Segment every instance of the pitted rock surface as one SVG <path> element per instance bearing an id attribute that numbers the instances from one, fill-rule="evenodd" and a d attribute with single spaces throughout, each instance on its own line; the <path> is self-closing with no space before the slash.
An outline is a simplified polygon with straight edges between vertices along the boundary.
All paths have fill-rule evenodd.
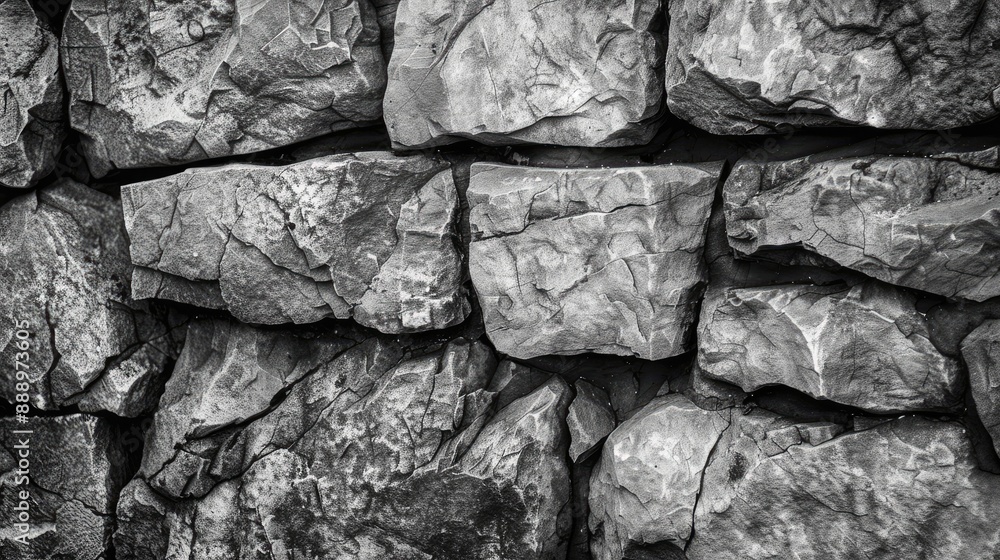
<path id="1" fill-rule="evenodd" d="M 162 389 L 167 366 L 177 352 L 174 331 L 160 314 L 151 314 L 145 304 L 135 302 L 130 294 L 128 245 L 120 204 L 111 197 L 74 182 L 66 181 L 15 198 L 0 209 L 0 316 L 0 347 L 7 365 L 0 371 L 0 395 L 10 403 L 16 402 L 16 371 L 28 371 L 31 407 L 49 411 L 76 405 L 83 411 L 107 411 L 122 416 L 137 416 L 152 410 Z"/>
<path id="2" fill-rule="evenodd" d="M 500 351 L 521 359 L 549 354 L 606 353 L 658 359 L 681 354 L 689 348 L 690 336 L 706 272 L 703 254 L 708 219 L 721 169 L 721 164 L 661 166 L 611 169 L 545 169 L 483 164 L 473 164 L 468 194 L 473 241 L 470 247 L 470 273 L 482 307 L 488 335 Z"/>
<path id="3" fill-rule="evenodd" d="M 193 169 L 165 178 L 125 186 L 121 189 L 132 260 L 137 267 L 132 287 L 137 298 L 159 297 L 206 307 L 226 309 L 242 321 L 267 324 L 314 322 L 327 317 L 353 318 L 361 324 L 391 333 L 443 328 L 462 322 L 470 310 L 462 283 L 461 258 L 453 237 L 458 204 L 457 193 L 447 163 L 423 156 L 397 157 L 385 152 L 364 152 L 318 158 L 282 167 L 235 164 L 214 168 Z"/>
<path id="4" fill-rule="evenodd" d="M 0 520 L 4 524 L 0 536 L 0 556 L 6 560 L 90 560 L 107 557 L 115 524 L 113 516 L 119 493 L 127 480 L 127 463 L 122 450 L 120 434 L 109 419 L 77 414 L 55 417 L 32 417 L 27 425 L 9 417 L 0 419 L 0 442 L 5 452 L 0 454 Z M 29 518 L 26 544 L 12 539 L 22 534 L 16 524 L 22 522 L 18 516 L 26 511 Z M 27 450 L 27 474 L 18 462 Z M 29 497 L 23 505 L 19 494 L 26 491 Z"/>

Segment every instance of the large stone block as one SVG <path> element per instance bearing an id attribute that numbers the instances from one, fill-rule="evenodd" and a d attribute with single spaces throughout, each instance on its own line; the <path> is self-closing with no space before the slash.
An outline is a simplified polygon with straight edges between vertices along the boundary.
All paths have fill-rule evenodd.
<path id="1" fill-rule="evenodd" d="M 873 281 L 851 287 L 840 284 L 826 286 L 790 285 L 753 288 L 711 289 L 703 305 L 698 338 L 698 365 L 701 373 L 711 379 L 736 385 L 749 392 L 772 385 L 784 385 L 821 399 L 880 413 L 927 410 L 945 412 L 961 404 L 965 384 L 958 362 L 941 354 L 930 341 L 926 318 L 916 310 L 916 297 L 904 291 Z"/>
<path id="2" fill-rule="evenodd" d="M 70 94 L 71 126 L 82 133 L 82 143 L 93 173 L 100 176 L 113 169 L 169 165 L 269 149 L 378 120 L 381 114 L 381 97 L 385 84 L 385 63 L 379 42 L 379 30 L 374 7 L 366 0 L 266 0 L 251 2 L 233 0 L 147 3 L 124 0 L 75 0 L 67 13 L 62 39 L 63 65 Z"/>
<path id="3" fill-rule="evenodd" d="M 454 241 L 454 223 L 458 209 L 457 193 L 447 163 L 422 156 L 400 158 L 380 151 L 322 157 L 282 167 L 237 164 L 214 168 L 191 169 L 174 176 L 122 187 L 122 197 L 135 271 L 132 288 L 137 298 L 159 297 L 206 307 L 227 309 L 242 321 L 267 324 L 313 322 L 327 317 L 348 318 L 389 333 L 444 328 L 461 322 L 470 310 L 462 283 L 461 258 Z"/>
<path id="4" fill-rule="evenodd" d="M 681 165 L 607 169 L 548 169 L 482 164 L 473 164 L 468 194 L 473 241 L 470 247 L 471 276 L 481 304 L 489 337 L 500 351 L 522 359 L 549 354 L 606 353 L 658 359 L 686 352 L 706 272 L 702 254 L 711 207 L 721 171 L 721 164 Z"/>
<path id="5" fill-rule="evenodd" d="M 785 126 L 865 125 L 879 128 L 941 130 L 978 123 L 1000 115 L 1000 53 L 996 41 L 1000 34 L 1000 2 L 993 0 L 978 2 L 884 2 L 861 0 L 826 2 L 715 0 L 669 0 L 670 27 L 666 87 L 670 112 L 716 134 L 768 133 Z"/>
<path id="6" fill-rule="evenodd" d="M 849 432 L 829 440 L 837 431 L 799 424 L 782 427 L 786 422 L 758 412 L 747 416 L 734 415 L 734 424 L 721 439 L 705 471 L 703 493 L 696 508 L 693 536 L 685 552 L 691 560 L 822 558 L 859 558 L 887 560 L 903 557 L 993 559 L 1000 544 L 1000 505 L 996 498 L 1000 489 L 1000 477 L 977 468 L 965 430 L 961 424 L 910 416 L 886 422 L 865 431 Z"/>
<path id="7" fill-rule="evenodd" d="M 169 382 L 146 446 L 140 474 L 128 485 L 118 506 L 119 526 L 115 541 L 118 553 L 137 560 L 256 558 L 262 549 L 283 557 L 365 558 L 380 559 L 479 558 L 545 560 L 564 556 L 569 529 L 570 480 L 565 458 L 569 442 L 563 423 L 572 392 L 558 377 L 531 387 L 497 374 L 493 354 L 483 344 L 459 339 L 429 347 L 412 338 L 366 337 L 350 331 L 320 334 L 256 329 L 235 323 L 196 322 L 174 375 Z"/>
<path id="8" fill-rule="evenodd" d="M 980 301 L 1000 295 L 1000 200 L 1000 150 L 993 148 L 979 152 L 923 157 L 878 156 L 824 160 L 822 156 L 768 164 L 744 163 L 736 167 L 724 187 L 726 222 L 730 244 L 740 255 L 781 260 L 791 253 L 780 249 L 803 248 L 816 264 L 847 267 L 883 281 L 951 297 L 961 297 Z"/>
<path id="9" fill-rule="evenodd" d="M 580 146 L 621 146 L 647 143 L 656 131 L 653 123 L 663 107 L 661 14 L 659 1 L 609 2 L 526 0 L 401 0 L 396 13 L 394 46 L 384 106 L 386 124 L 394 143 L 400 147 L 418 148 L 449 143 L 465 138 L 492 145 L 535 143 Z"/>

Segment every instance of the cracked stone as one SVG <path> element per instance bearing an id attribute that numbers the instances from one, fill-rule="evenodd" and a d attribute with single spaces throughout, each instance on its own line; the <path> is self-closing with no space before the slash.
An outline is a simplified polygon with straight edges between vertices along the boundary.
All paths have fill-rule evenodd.
<path id="1" fill-rule="evenodd" d="M 608 353 L 655 360 L 681 354 L 689 348 L 693 324 L 706 275 L 703 251 L 709 215 L 721 171 L 721 164 L 679 165 L 608 169 L 542 169 L 489 164 L 473 164 L 468 196 L 473 240 L 470 246 L 470 272 L 483 312 L 488 335 L 498 350 L 521 359 L 553 354 Z"/>
<path id="2" fill-rule="evenodd" d="M 0 145 L 0 187 L 29 188 L 54 169 L 56 158 L 66 132 L 63 114 L 63 90 L 59 71 L 58 40 L 48 27 L 39 20 L 27 0 L 8 0 L 0 4 L 0 29 L 4 29 L 4 39 L 0 44 Z"/>
<path id="3" fill-rule="evenodd" d="M 193 169 L 168 177 L 121 187 L 135 273 L 132 290 L 137 298 L 163 298 L 211 308 L 226 309 L 243 322 L 269 324 L 315 322 L 327 317 L 354 318 L 358 323 L 392 333 L 444 328 L 460 323 L 470 313 L 454 231 L 458 205 L 457 192 L 447 163 L 423 156 L 395 157 L 383 151 L 322 157 L 282 167 L 235 164 L 221 167 Z"/>
<path id="4" fill-rule="evenodd" d="M 1000 455 L 1000 320 L 991 320 L 983 323 L 962 341 L 961 348 L 962 357 L 968 367 L 971 390 L 976 410 L 984 426 L 992 439 L 994 447 Z"/>
<path id="5" fill-rule="evenodd" d="M 62 37 L 63 66 L 70 95 L 70 120 L 74 129 L 82 132 L 82 144 L 92 172 L 99 177 L 114 169 L 170 165 L 269 149 L 379 120 L 386 73 L 375 8 L 366 0 L 285 1 L 236 2 L 232 0 L 148 3 L 121 0 L 75 0 L 67 14 Z"/>
<path id="6" fill-rule="evenodd" d="M 672 394 L 656 398 L 614 431 L 605 443 L 600 461 L 591 478 L 590 499 L 590 527 L 594 537 L 591 547 L 595 560 L 620 560 L 631 557 L 636 546 L 664 542 L 683 548 L 691 534 L 696 501 L 702 490 L 702 475 L 712 450 L 729 423 L 729 411 L 703 411 L 682 395 Z"/>
<path id="7" fill-rule="evenodd" d="M 264 330 L 233 322 L 197 321 L 164 395 L 146 444 L 141 471 L 125 490 L 118 507 L 119 527 L 114 540 L 119 554 L 136 560 L 253 558 L 261 549 L 286 557 L 377 558 L 518 558 L 543 560 L 563 556 L 570 528 L 570 479 L 565 459 L 569 444 L 563 421 L 572 395 L 568 386 L 555 376 L 532 388 L 516 380 L 527 367 L 499 368 L 487 346 L 460 338 L 449 341 L 364 336 L 350 329 L 334 332 Z"/>
<path id="8" fill-rule="evenodd" d="M 127 479 L 127 462 L 119 444 L 121 436 L 108 420 L 79 414 L 53 417 L 31 417 L 29 425 L 17 423 L 14 418 L 0 418 L 0 441 L 5 452 L 0 455 L 0 502 L 0 520 L 4 527 L 0 535 L 0 556 L 6 560 L 90 560 L 107 557 L 114 526 L 114 508 L 119 492 Z M 12 539 L 21 534 L 17 528 L 21 491 L 28 491 L 29 528 L 26 545 Z M 24 445 L 27 439 L 30 483 L 21 484 L 18 473 L 19 445 Z M 16 434 L 13 430 L 32 430 L 31 434 Z"/>
<path id="9" fill-rule="evenodd" d="M 108 411 L 121 416 L 139 416 L 155 405 L 169 364 L 177 354 L 176 323 L 132 299 L 129 288 L 130 269 L 126 234 L 120 204 L 111 197 L 66 179 L 56 184 L 14 199 L 0 209 L 0 294 L 0 347 L 9 365 L 0 372 L 0 395 L 9 402 L 15 402 L 16 371 L 27 371 L 31 406 L 43 410 L 54 410 L 75 405 L 87 412 Z"/>
<path id="10" fill-rule="evenodd" d="M 692 560 L 819 558 L 898 558 L 901 551 L 914 551 L 920 556 L 940 558 L 989 558 L 1000 540 L 998 493 L 1000 477 L 977 469 L 963 425 L 910 416 L 899 418 L 864 431 L 846 433 L 817 445 L 791 433 L 801 433 L 801 425 L 786 426 L 786 421 L 757 411 L 746 416 L 737 414 L 706 467 L 702 495 L 696 507 L 693 536 L 685 553 Z"/>
<path id="11" fill-rule="evenodd" d="M 810 158 L 767 164 L 744 163 L 736 167 L 724 187 L 726 220 L 730 245 L 741 255 L 790 262 L 780 249 L 799 248 L 812 257 L 812 264 L 846 267 L 890 283 L 947 296 L 982 301 L 1000 294 L 1000 271 L 994 263 L 1000 258 L 1000 239 L 996 234 L 1000 221 L 1000 150 L 994 148 L 973 154 L 932 157 L 881 157 L 845 158 L 821 161 Z"/>
<path id="12" fill-rule="evenodd" d="M 607 392 L 583 380 L 578 380 L 575 385 L 576 394 L 569 407 L 566 419 L 570 436 L 571 445 L 569 449 L 570 459 L 574 462 L 584 461 L 600 448 L 601 441 L 613 431 L 616 425 L 616 418 Z"/>
<path id="13" fill-rule="evenodd" d="M 669 47 L 666 58 L 667 103 L 672 113 L 714 134 L 761 134 L 799 126 L 861 125 L 890 129 L 944 130 L 986 121 L 1000 114 L 1000 53 L 996 41 L 1000 34 L 1000 2 L 870 2 L 859 0 L 832 3 L 783 1 L 753 2 L 738 0 L 669 0 Z"/>
<path id="14" fill-rule="evenodd" d="M 394 46 L 384 104 L 385 122 L 396 147 L 421 148 L 468 139 L 491 145 L 531 143 L 577 146 L 620 146 L 645 144 L 653 137 L 663 106 L 662 76 L 663 46 L 660 2 L 653 0 L 614 3 L 538 0 L 469 1 L 401 0 L 396 11 Z"/>
<path id="15" fill-rule="evenodd" d="M 931 343 L 925 316 L 916 310 L 913 294 L 873 281 L 851 287 L 839 283 L 827 286 L 791 285 L 752 288 L 710 289 L 703 306 L 698 336 L 698 365 L 704 376 L 752 391 L 771 385 L 784 385 L 812 396 L 877 413 L 908 411 L 949 411 L 961 403 L 965 383 L 958 362 L 941 354 Z"/>

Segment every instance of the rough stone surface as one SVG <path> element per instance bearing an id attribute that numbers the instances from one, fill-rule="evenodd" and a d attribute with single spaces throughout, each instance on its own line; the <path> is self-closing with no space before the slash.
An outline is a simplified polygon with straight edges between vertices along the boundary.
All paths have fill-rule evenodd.
<path id="1" fill-rule="evenodd" d="M 379 120 L 386 73 L 375 10 L 367 0 L 264 0 L 252 3 L 234 0 L 146 3 L 124 0 L 75 0 L 67 14 L 62 39 L 63 65 L 70 94 L 71 126 L 82 133 L 84 149 L 93 172 L 100 177 L 112 169 L 169 165 L 267 149 Z"/>
<path id="2" fill-rule="evenodd" d="M 470 310 L 462 284 L 461 257 L 454 242 L 454 222 L 458 208 L 457 194 L 447 163 L 421 156 L 398 158 L 380 151 L 318 158 L 282 167 L 237 164 L 214 168 L 193 169 L 161 179 L 124 186 L 121 190 L 132 259 L 137 268 L 132 287 L 137 298 L 164 298 L 212 308 L 225 308 L 242 321 L 267 324 L 314 322 L 327 317 L 354 318 L 358 323 L 392 333 L 441 328 L 461 323 Z"/>
<path id="3" fill-rule="evenodd" d="M 605 391 L 583 380 L 579 380 L 575 385 L 576 393 L 569 407 L 566 419 L 571 443 L 569 450 L 570 459 L 575 462 L 584 461 L 600 448 L 603 439 L 614 430 L 616 423 L 615 416 L 611 406 L 610 398 Z"/>
<path id="4" fill-rule="evenodd" d="M 31 406 L 49 411 L 76 404 L 84 411 L 106 410 L 121 416 L 137 416 L 152 408 L 163 385 L 166 364 L 177 354 L 171 329 L 145 306 L 132 300 L 129 287 L 130 270 L 126 235 L 120 206 L 113 198 L 68 180 L 16 198 L 0 209 L 0 353 L 6 361 L 0 377 L 0 395 L 9 402 L 15 402 L 16 371 L 28 371 Z"/>
<path id="5" fill-rule="evenodd" d="M 817 437 L 804 438 L 801 424 L 780 429 L 781 419 L 752 420 L 758 413 L 745 417 L 724 435 L 704 472 L 704 492 L 696 508 L 694 535 L 686 551 L 690 560 L 821 558 L 853 558 L 892 559 L 902 555 L 917 558 L 992 558 L 1000 545 L 1000 527 L 996 522 L 1000 507 L 996 497 L 1000 487 L 1000 477 L 977 469 L 962 425 L 909 416 L 881 424 L 865 431 L 845 434 L 821 444 L 835 432 L 821 426 L 805 431 Z"/>
<path id="6" fill-rule="evenodd" d="M 880 413 L 921 410 L 949 410 L 961 403 L 964 384 L 958 362 L 939 353 L 930 341 L 925 317 L 915 309 L 915 297 L 888 285 L 871 281 L 851 287 L 840 284 L 826 286 L 796 285 L 720 290 L 711 290 L 705 302 L 699 329 L 698 367 L 710 378 L 731 383 L 749 392 L 770 385 L 785 385 L 817 398 Z"/>
<path id="7" fill-rule="evenodd" d="M 800 246 L 813 255 L 816 261 L 847 267 L 884 281 L 951 297 L 960 297 L 981 301 L 1000 294 L 1000 269 L 995 265 L 1000 253 L 1000 161 L 996 148 L 976 154 L 935 158 L 884 157 L 848 158 L 817 162 L 809 158 L 763 165 L 751 163 L 736 166 L 724 188 L 726 218 L 730 244 L 739 254 L 767 257 L 770 250 Z"/>
<path id="8" fill-rule="evenodd" d="M 201 343 L 187 345 L 163 397 L 146 446 L 140 474 L 127 487 L 118 508 L 120 526 L 115 539 L 118 554 L 139 560 L 255 558 L 263 550 L 280 557 L 375 558 L 425 559 L 448 558 L 546 559 L 562 557 L 569 531 L 570 482 L 565 458 L 569 444 L 563 422 L 571 396 L 569 387 L 556 377 L 535 388 L 511 381 L 511 375 L 494 375 L 495 361 L 485 345 L 457 338 L 435 349 L 413 340 L 363 337 L 349 331 L 311 335 L 259 329 L 233 323 L 195 322 L 188 339 Z"/>
<path id="9" fill-rule="evenodd" d="M 709 216 L 721 168 L 719 164 L 664 166 L 611 169 L 546 169 L 474 164 L 468 194 L 473 241 L 470 247 L 470 272 L 483 312 L 488 334 L 499 351 L 521 358 L 553 354 L 596 352 L 660 359 L 686 352 L 705 275 L 703 249 Z"/>
<path id="10" fill-rule="evenodd" d="M 972 396 L 980 419 L 993 441 L 994 447 L 1000 455 L 1000 321 L 992 320 L 985 322 L 971 333 L 962 343 L 961 348 L 962 356 L 968 368 Z"/>
<path id="11" fill-rule="evenodd" d="M 394 48 L 389 67 L 389 81 L 384 102 L 385 120 L 394 145 L 415 148 L 450 143 L 466 137 L 493 146 L 524 142 L 576 146 L 617 146 L 647 143 L 656 131 L 653 122 L 663 107 L 662 74 L 663 39 L 660 33 L 660 3 L 656 1 L 614 2 L 507 0 L 497 2 L 416 0 L 401 0 L 396 11 Z"/>
<path id="12" fill-rule="evenodd" d="M 790 0 L 747 2 L 740 0 L 669 0 L 670 26 L 666 86 L 670 112 L 715 134 L 769 133 L 784 126 L 864 125 L 882 128 L 940 130 L 974 124 L 1000 114 L 1000 53 L 995 42 L 1000 33 L 1000 2 L 870 2 L 862 0 L 839 2 L 797 2 Z"/>
<path id="13" fill-rule="evenodd" d="M 595 560 L 624 559 L 634 546 L 662 542 L 666 542 L 683 547 L 691 534 L 695 507 L 701 488 L 703 471 L 716 442 L 729 424 L 729 411 L 712 412 L 700 409 L 683 396 L 674 394 L 657 398 L 612 432 L 605 444 L 600 462 L 592 475 L 590 499 L 591 514 L 590 525 L 594 538 L 591 546 Z"/>
<path id="14" fill-rule="evenodd" d="M 29 187 L 54 168 L 55 160 L 65 134 L 63 111 L 63 90 L 59 73 L 58 40 L 52 32 L 39 21 L 27 0 L 6 0 L 0 3 L 0 27 L 5 33 L 0 45 L 0 171 L 0 186 L 18 188 Z"/>
<path id="15" fill-rule="evenodd" d="M 0 439 L 4 452 L 0 454 L 0 520 L 3 524 L 0 530 L 0 556 L 6 560 L 92 560 L 106 557 L 114 526 L 113 514 L 118 495 L 127 478 L 125 458 L 120 447 L 120 437 L 108 420 L 76 414 L 60 417 L 31 417 L 30 426 L 18 423 L 12 418 L 0 418 Z M 12 539 L 23 534 L 16 525 L 21 491 L 28 492 L 29 527 L 26 545 Z M 28 449 L 29 483 L 21 484 L 17 455 L 24 449 Z M 31 434 L 14 434 L 14 430 L 32 430 Z"/>

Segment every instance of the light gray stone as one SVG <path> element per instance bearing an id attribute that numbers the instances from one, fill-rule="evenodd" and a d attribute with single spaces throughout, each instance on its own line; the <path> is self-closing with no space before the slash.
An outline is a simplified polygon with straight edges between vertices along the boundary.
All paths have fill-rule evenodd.
<path id="1" fill-rule="evenodd" d="M 609 2 L 526 0 L 473 1 L 467 0 L 401 0 L 396 11 L 394 44 L 384 105 L 386 126 L 396 147 L 418 148 L 450 143 L 465 138 L 492 145 L 535 143 L 580 146 L 622 146 L 648 143 L 655 132 L 654 122 L 663 108 L 662 73 L 663 40 L 659 1 Z"/>
<path id="2" fill-rule="evenodd" d="M 591 478 L 590 499 L 590 527 L 594 537 L 591 548 L 595 560 L 619 560 L 631 558 L 632 547 L 664 542 L 683 548 L 691 535 L 695 506 L 702 489 L 703 471 L 718 440 L 729 424 L 730 411 L 703 411 L 682 395 L 673 394 L 656 398 L 614 431 L 605 443 L 601 459 Z"/>
<path id="3" fill-rule="evenodd" d="M 551 354 L 606 353 L 660 359 L 688 351 L 690 336 L 706 272 L 702 253 L 710 211 L 722 164 L 680 165 L 609 169 L 544 169 L 485 164 L 473 164 L 468 195 L 473 241 L 470 247 L 470 272 L 483 312 L 488 335 L 499 351 L 522 359 Z"/>
<path id="4" fill-rule="evenodd" d="M 108 411 L 121 416 L 138 416 L 152 409 L 162 388 L 167 366 L 177 352 L 174 327 L 157 314 L 150 314 L 145 304 L 135 302 L 130 293 L 130 271 L 127 241 L 120 204 L 111 197 L 71 181 L 65 181 L 16 198 L 0 208 L 0 316 L 0 354 L 8 365 L 0 371 L 0 395 L 9 402 L 15 402 L 16 371 L 27 371 L 31 407 L 50 411 L 74 405 L 85 411 Z"/>
<path id="5" fill-rule="evenodd" d="M 811 255 L 813 263 L 847 267 L 883 281 L 951 297 L 960 297 L 980 301 L 1000 295 L 1000 269 L 995 264 L 1000 255 L 1000 159 L 997 148 L 963 156 L 951 155 L 936 158 L 879 156 L 822 160 L 810 158 L 767 164 L 748 163 L 736 166 L 724 188 L 728 241 L 738 254 L 764 258 L 786 258 L 773 250 L 800 247 Z"/>
<path id="6" fill-rule="evenodd" d="M 736 385 L 749 392 L 771 385 L 784 385 L 818 398 L 878 413 L 921 410 L 948 411 L 961 403 L 965 383 L 958 362 L 941 354 L 930 341 L 925 317 L 915 309 L 915 297 L 901 290 L 874 281 L 849 287 L 839 283 L 827 286 L 799 285 L 710 290 L 703 307 L 698 339 L 698 367 L 708 378 Z"/>
<path id="7" fill-rule="evenodd" d="M 1000 34 L 1000 2 L 873 2 L 862 0 L 823 2 L 716 0 L 668 0 L 670 23 L 666 86 L 670 112 L 714 134 L 768 133 L 787 126 L 865 125 L 880 128 L 942 130 L 978 123 L 1000 115 L 1000 53 L 996 41 Z"/>
<path id="8" fill-rule="evenodd" d="M 358 323 L 391 333 L 443 328 L 462 322 L 469 311 L 454 234 L 458 197 L 447 163 L 423 156 L 396 157 L 382 151 L 322 157 L 282 167 L 236 164 L 214 168 L 191 169 L 177 175 L 121 187 L 132 261 L 137 267 L 132 287 L 137 298 L 159 297 L 212 308 L 226 309 L 242 321 L 269 324 L 314 322 L 327 317 L 354 318 Z"/>
<path id="9" fill-rule="evenodd" d="M 99 177 L 113 169 L 169 165 L 269 149 L 379 120 L 386 73 L 375 9 L 367 0 L 266 0 L 251 2 L 232 0 L 146 3 L 123 0 L 74 0 L 66 17 L 62 40 L 63 65 L 70 94 L 71 126 L 82 133 L 82 144 L 93 173 Z"/>
<path id="10" fill-rule="evenodd" d="M 59 71 L 58 40 L 49 28 L 41 23 L 27 0 L 6 0 L 0 4 L 0 28 L 5 33 L 0 45 L 0 171 L 0 186 L 18 188 L 31 187 L 39 179 L 53 170 L 56 158 L 66 131 L 63 113 L 63 89 Z"/>

